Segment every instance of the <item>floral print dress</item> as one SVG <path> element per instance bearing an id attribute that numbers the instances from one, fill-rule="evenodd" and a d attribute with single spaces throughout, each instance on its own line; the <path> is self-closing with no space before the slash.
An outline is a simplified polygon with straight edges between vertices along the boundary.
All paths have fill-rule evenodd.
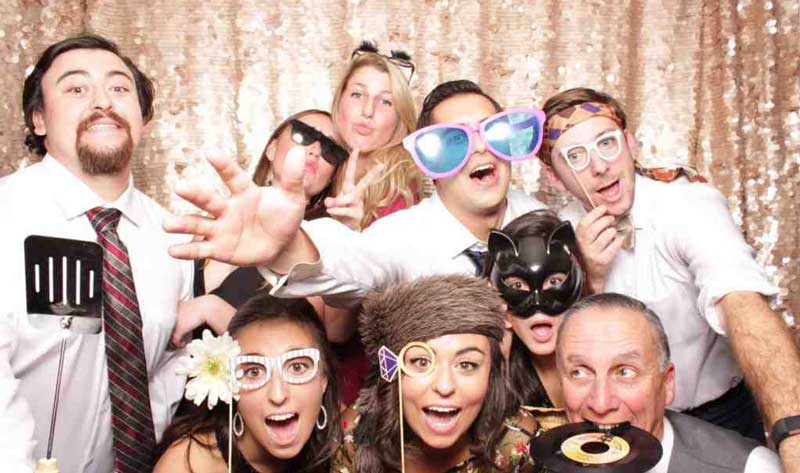
<path id="1" fill-rule="evenodd" d="M 538 430 L 538 424 L 533 415 L 525 410 L 521 409 L 518 414 L 505 420 L 504 425 L 505 433 L 497 447 L 494 461 L 496 466 L 492 468 L 481 464 L 476 457 L 471 457 L 458 464 L 451 467 L 441 473 L 534 473 L 538 471 L 528 453 L 528 443 Z M 332 473 L 358 473 L 355 469 L 355 454 L 358 447 L 353 438 L 353 433 L 358 422 L 357 415 L 352 407 L 345 411 L 344 417 L 345 421 L 344 427 L 345 433 L 344 442 L 337 453 L 333 462 Z"/>

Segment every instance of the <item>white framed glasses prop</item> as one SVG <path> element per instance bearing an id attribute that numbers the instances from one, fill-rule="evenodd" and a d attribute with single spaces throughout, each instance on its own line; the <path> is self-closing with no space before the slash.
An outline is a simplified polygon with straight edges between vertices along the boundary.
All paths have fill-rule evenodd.
<path id="1" fill-rule="evenodd" d="M 268 383 L 272 376 L 273 370 L 277 370 L 282 379 L 289 384 L 305 384 L 312 380 L 318 372 L 320 356 L 319 348 L 306 348 L 289 351 L 277 357 L 267 357 L 259 355 L 238 355 L 232 361 L 232 371 L 234 379 L 234 384 L 242 390 L 247 391 L 258 389 Z"/>
<path id="2" fill-rule="evenodd" d="M 613 161 L 621 154 L 622 146 L 622 130 L 618 129 L 599 135 L 593 142 L 571 145 L 560 149 L 560 153 L 570 168 L 574 171 L 578 172 L 588 167 L 591 161 L 591 152 L 594 151 L 598 157 L 606 161 Z"/>

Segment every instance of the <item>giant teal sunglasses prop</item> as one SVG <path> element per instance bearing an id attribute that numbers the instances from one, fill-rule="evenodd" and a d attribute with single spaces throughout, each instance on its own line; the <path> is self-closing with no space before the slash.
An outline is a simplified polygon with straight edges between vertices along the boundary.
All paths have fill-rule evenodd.
<path id="1" fill-rule="evenodd" d="M 494 156 L 507 161 L 521 161 L 534 157 L 540 148 L 542 141 L 542 132 L 545 116 L 543 112 L 535 109 L 515 108 L 492 115 L 477 125 L 445 123 L 436 124 L 421 129 L 407 136 L 403 141 L 404 147 L 412 156 L 416 164 L 425 174 L 434 179 L 450 177 L 456 174 L 465 166 L 473 152 L 475 145 L 475 132 L 478 132 L 486 147 Z"/>

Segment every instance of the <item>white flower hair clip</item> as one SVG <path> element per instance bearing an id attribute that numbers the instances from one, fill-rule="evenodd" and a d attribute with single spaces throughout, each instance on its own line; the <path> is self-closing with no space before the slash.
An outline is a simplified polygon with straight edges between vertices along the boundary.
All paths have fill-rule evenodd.
<path id="1" fill-rule="evenodd" d="M 232 473 L 232 463 L 233 437 L 232 433 L 233 415 L 233 399 L 238 400 L 238 383 L 234 381 L 233 370 L 234 359 L 242 352 L 239 344 L 226 332 L 218 337 L 214 336 L 209 329 L 205 329 L 202 334 L 202 339 L 191 341 L 187 347 L 188 355 L 182 356 L 179 360 L 180 365 L 176 370 L 178 374 L 186 374 L 189 379 L 185 387 L 185 398 L 199 407 L 206 398 L 208 409 L 213 409 L 220 400 L 228 404 L 228 472 Z"/>
<path id="2" fill-rule="evenodd" d="M 241 353 L 241 348 L 235 340 L 226 332 L 217 338 L 207 328 L 202 334 L 202 339 L 196 339 L 189 343 L 187 347 L 188 355 L 182 356 L 176 373 L 187 375 L 189 379 L 185 387 L 185 398 L 199 407 L 207 398 L 207 407 L 212 410 L 220 400 L 230 405 L 232 399 L 238 399 L 238 389 L 232 375 L 232 360 Z"/>

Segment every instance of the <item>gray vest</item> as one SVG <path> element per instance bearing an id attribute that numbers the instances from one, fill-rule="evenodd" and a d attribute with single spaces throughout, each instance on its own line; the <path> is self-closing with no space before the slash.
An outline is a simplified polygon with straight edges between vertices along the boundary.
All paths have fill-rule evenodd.
<path id="1" fill-rule="evenodd" d="M 721 428 L 691 416 L 670 411 L 666 411 L 666 416 L 672 425 L 674 433 L 674 441 L 672 453 L 667 473 L 743 473 L 750 452 L 759 445 L 756 441 L 744 437 L 733 431 Z"/>

